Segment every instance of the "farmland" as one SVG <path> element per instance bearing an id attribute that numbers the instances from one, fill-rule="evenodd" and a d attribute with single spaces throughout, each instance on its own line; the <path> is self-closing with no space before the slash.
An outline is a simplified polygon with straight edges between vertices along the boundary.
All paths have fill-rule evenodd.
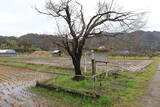
<path id="1" fill-rule="evenodd" d="M 11 107 L 19 107 L 21 105 L 26 105 L 32 107 L 33 105 L 33 107 L 37 105 L 43 105 L 43 103 L 47 103 L 47 99 L 45 100 L 41 97 L 37 97 L 39 96 L 35 94 L 26 90 L 26 88 L 31 86 L 35 85 L 36 81 L 39 80 L 48 79 L 55 76 L 53 76 L 43 73 L 39 73 L 29 70 L 13 67 L 4 66 L 0 66 L 0 81 L 1 79 L 0 86 L 0 106 Z M 33 99 L 30 98 L 34 97 L 33 98 Z"/>
<path id="2" fill-rule="evenodd" d="M 35 64 L 40 64 L 49 65 L 57 67 L 66 67 L 66 68 L 68 67 L 73 68 L 73 67 L 72 63 L 71 58 L 67 57 L 2 57 L 0 60 L 1 61 L 6 61 L 19 62 Z M 124 70 L 135 71 L 140 70 L 144 68 L 152 63 L 152 60 L 146 59 L 138 60 L 140 59 L 133 59 L 131 60 L 129 56 L 129 59 L 124 59 L 123 57 L 120 59 L 115 58 L 117 59 L 110 58 L 108 61 L 110 63 L 107 65 L 107 69 L 110 70 Z M 87 60 L 86 64 L 88 68 L 91 68 L 91 59 L 89 58 L 87 58 Z M 105 69 L 106 64 L 98 64 L 98 69 Z M 81 62 L 82 64 L 83 67 L 84 65 L 84 57 Z"/>
<path id="3" fill-rule="evenodd" d="M 145 84 L 151 79 L 155 72 L 157 68 L 156 69 L 157 65 L 154 57 L 153 59 L 138 57 L 140 58 L 133 58 L 129 57 L 124 59 L 123 57 L 113 58 L 113 57 L 108 60 L 111 64 L 108 65 L 108 70 L 121 70 L 120 75 L 117 79 L 111 76 L 105 81 L 109 84 L 109 88 L 107 84 L 107 93 L 110 94 L 94 101 L 95 103 L 92 102 L 92 99 L 88 98 L 83 99 L 83 98 L 77 96 L 76 98 L 71 95 L 60 92 L 56 92 L 47 90 L 48 89 L 38 88 L 34 87 L 28 90 L 29 86 L 35 86 L 37 80 L 43 80 L 52 79 L 48 82 L 50 83 L 54 82 L 54 78 L 58 75 L 53 73 L 57 72 L 66 73 L 70 74 L 74 74 L 72 65 L 69 57 L 47 57 L 15 56 L 10 57 L 1 57 L 0 60 L 0 76 L 2 81 L 0 84 L 3 88 L 1 88 L 1 98 L 0 105 L 16 106 L 25 105 L 29 103 L 32 104 L 27 106 L 31 107 L 31 105 L 44 107 L 45 106 L 47 107 L 56 105 L 58 106 L 62 106 L 64 105 L 69 107 L 80 106 L 88 107 L 93 105 L 97 103 L 97 107 L 101 107 L 106 105 L 111 106 L 120 107 L 116 104 L 120 101 L 119 100 L 123 102 L 119 105 L 132 105 L 133 103 L 137 104 L 136 102 L 137 96 L 142 96 Z M 79 86 L 79 90 L 80 89 L 86 90 L 84 85 L 80 84 L 92 84 L 92 81 L 83 81 L 74 86 L 74 82 L 67 78 L 62 79 L 58 79 L 58 83 L 64 86 L 75 87 Z M 97 73 L 102 70 L 104 70 L 104 65 L 99 63 Z M 120 80 L 121 81 L 129 82 L 123 87 L 123 83 L 119 84 Z M 87 67 L 90 67 L 90 60 L 87 56 L 87 60 L 88 64 Z M 71 104 L 70 100 L 74 100 L 76 102 Z M 124 72 L 127 68 L 131 71 Z M 90 72 L 90 68 L 88 68 L 87 72 Z M 83 58 L 82 60 L 82 67 L 83 65 Z M 113 94 L 115 90 L 117 93 Z M 133 101 L 132 104 L 128 102 Z M 131 80 L 126 78 L 132 78 Z M 69 85 L 67 81 L 71 83 Z M 134 91 L 138 89 L 140 91 Z M 147 65 L 149 67 L 146 69 Z M 129 93 L 126 95 L 125 93 Z"/>

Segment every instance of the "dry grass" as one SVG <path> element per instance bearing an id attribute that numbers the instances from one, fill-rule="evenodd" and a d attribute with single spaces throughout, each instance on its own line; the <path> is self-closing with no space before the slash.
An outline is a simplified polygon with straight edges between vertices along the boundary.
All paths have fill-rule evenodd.
<path id="1" fill-rule="evenodd" d="M 32 53 L 31 56 L 52 56 L 50 55 L 52 54 L 47 51 L 36 51 Z"/>

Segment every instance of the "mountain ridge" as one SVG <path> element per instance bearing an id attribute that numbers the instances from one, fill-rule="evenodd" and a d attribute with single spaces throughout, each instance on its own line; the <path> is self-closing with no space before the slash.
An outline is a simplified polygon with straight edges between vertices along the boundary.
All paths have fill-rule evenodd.
<path id="1" fill-rule="evenodd" d="M 160 31 L 136 31 L 134 32 L 128 33 L 121 35 L 117 36 L 116 38 L 104 36 L 96 37 L 92 37 L 88 39 L 85 46 L 86 48 L 90 48 L 90 46 L 99 47 L 97 46 L 102 46 L 102 45 L 107 47 L 111 47 L 115 49 L 116 50 L 131 50 L 135 51 L 142 50 L 160 50 Z M 30 34 L 26 34 L 19 37 L 10 37 L 0 36 L 0 42 L 9 40 L 16 39 L 20 41 L 24 41 L 30 44 L 32 44 L 44 50 L 53 50 L 57 48 L 59 48 L 53 43 L 58 40 L 56 36 L 54 35 L 43 34 L 29 33 Z"/>

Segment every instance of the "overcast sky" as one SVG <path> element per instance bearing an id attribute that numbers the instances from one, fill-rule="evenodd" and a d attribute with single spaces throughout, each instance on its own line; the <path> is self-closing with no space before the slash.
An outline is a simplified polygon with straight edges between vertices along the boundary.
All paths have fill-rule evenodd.
<path id="1" fill-rule="evenodd" d="M 35 5 L 40 8 L 43 8 L 44 2 L 46 0 L 0 0 L 0 35 L 9 36 L 19 36 L 23 35 L 27 33 L 50 33 L 48 34 L 54 33 L 56 32 L 55 27 L 56 27 L 55 24 L 54 20 L 50 17 L 43 15 L 38 14 L 33 8 Z M 124 7 L 124 9 L 129 10 L 140 10 L 148 11 L 148 15 L 146 17 L 147 21 L 147 25 L 143 28 L 143 30 L 156 31 L 160 31 L 160 12 L 159 14 L 160 8 L 160 1 L 158 0 L 115 0 L 116 4 L 117 4 Z M 82 4 L 83 4 L 87 11 L 87 13 L 92 13 L 92 11 L 94 8 L 98 0 L 80 0 Z M 59 0 L 54 0 L 57 1 Z"/>

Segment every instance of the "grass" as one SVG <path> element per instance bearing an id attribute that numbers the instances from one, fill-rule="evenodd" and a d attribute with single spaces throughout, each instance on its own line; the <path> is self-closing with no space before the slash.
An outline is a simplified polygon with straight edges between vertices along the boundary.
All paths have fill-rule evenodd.
<path id="1" fill-rule="evenodd" d="M 108 56 L 108 59 L 121 59 L 134 60 L 148 60 L 152 59 L 152 57 L 146 56 Z"/>
<path id="2" fill-rule="evenodd" d="M 143 56 L 107 56 L 108 59 L 120 59 L 133 60 L 149 60 L 153 58 L 154 58 L 156 57 Z M 86 56 L 86 58 L 90 59 L 92 57 L 90 56 Z M 85 56 L 82 56 L 82 58 L 85 58 Z"/>
<path id="3" fill-rule="evenodd" d="M 77 89 L 81 91 L 88 91 L 88 90 L 92 91 L 93 87 L 93 85 L 96 83 L 92 81 L 94 80 L 89 80 L 87 79 L 79 82 L 73 81 L 71 76 L 67 77 L 69 76 L 61 76 L 55 79 L 52 79 L 44 82 L 47 84 L 51 84 L 52 86 L 52 84 L 60 86 L 67 87 L 74 89 L 76 89 L 77 91 Z"/>
<path id="4" fill-rule="evenodd" d="M 58 78 L 52 80 L 46 81 L 46 84 L 54 85 L 54 84 L 62 86 L 67 87 L 74 89 L 77 89 L 83 91 L 96 91 L 101 93 L 102 92 L 103 93 L 101 97 L 98 99 L 92 99 L 84 97 L 79 97 L 65 93 L 61 92 L 57 92 L 49 90 L 42 88 L 35 88 L 34 86 L 33 90 L 42 94 L 46 94 L 48 93 L 53 96 L 55 96 L 59 99 L 61 99 L 64 103 L 69 104 L 76 104 L 83 105 L 83 107 L 108 107 L 138 107 L 140 106 L 136 101 L 140 96 L 144 94 L 144 88 L 148 82 L 150 80 L 151 80 L 157 69 L 157 63 L 154 63 L 145 69 L 138 72 L 123 72 L 117 71 L 120 75 L 117 76 L 113 75 L 108 78 L 104 80 L 103 79 L 103 84 L 106 84 L 101 88 L 98 86 L 100 82 L 97 82 L 95 83 L 96 89 L 93 88 L 93 81 L 91 80 L 86 80 L 78 82 L 72 81 L 70 77 L 64 76 L 62 76 Z"/>
<path id="5" fill-rule="evenodd" d="M 40 59 L 38 58 L 45 59 L 70 59 L 71 57 L 66 55 L 62 56 L 34 56 L 30 55 L 30 56 L 25 55 L 27 56 L 21 55 L 23 56 L 12 56 L 9 58 L 22 59 L 27 58 Z"/>
<path id="6" fill-rule="evenodd" d="M 5 61 L 0 61 L 0 65 L 12 66 L 22 68 L 33 70 L 41 72 L 57 73 L 66 73 L 71 74 L 75 73 L 73 72 L 73 68 L 67 67 L 57 67 L 49 65 L 43 64 L 35 64 L 27 63 L 19 62 Z"/>
<path id="7" fill-rule="evenodd" d="M 9 58 L 22 59 L 26 58 L 29 59 L 27 58 L 40 59 L 38 58 L 45 59 L 71 59 L 71 57 L 66 55 L 64 56 L 57 57 L 55 56 L 12 56 Z M 149 60 L 153 58 L 154 58 L 156 57 L 142 56 L 107 56 L 108 59 L 122 59 L 135 60 L 133 59 L 140 60 Z M 92 56 L 82 56 L 82 58 L 86 58 L 85 57 L 88 59 L 92 58 L 90 57 Z"/>
<path id="8" fill-rule="evenodd" d="M 112 97 L 104 96 L 103 96 L 99 99 L 93 99 L 85 97 L 73 96 L 70 95 L 70 94 L 62 92 L 59 92 L 53 91 L 43 88 L 32 87 L 31 90 L 37 93 L 47 97 L 50 96 L 51 100 L 52 98 L 52 97 L 56 98 L 62 101 L 62 103 L 71 104 L 77 105 L 79 107 L 102 107 L 106 105 L 110 105 L 108 104 L 111 103 L 111 99 L 110 98 Z"/>

